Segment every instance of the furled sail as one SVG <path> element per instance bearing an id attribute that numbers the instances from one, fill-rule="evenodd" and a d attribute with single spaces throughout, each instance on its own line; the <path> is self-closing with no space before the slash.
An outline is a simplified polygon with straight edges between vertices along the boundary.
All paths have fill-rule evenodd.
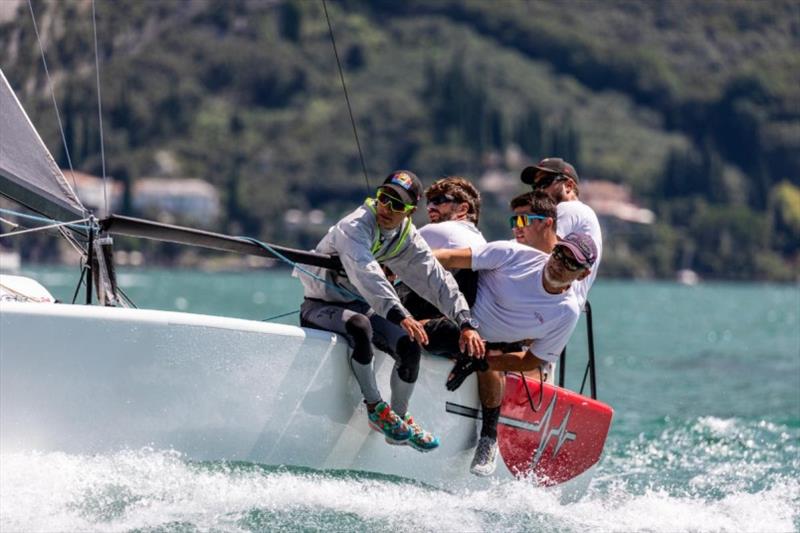
<path id="1" fill-rule="evenodd" d="M 0 194 L 5 196 L 41 214 L 58 221 L 73 220 L 84 217 L 87 211 L 59 168 L 25 112 L 1 69 L 0 70 Z"/>

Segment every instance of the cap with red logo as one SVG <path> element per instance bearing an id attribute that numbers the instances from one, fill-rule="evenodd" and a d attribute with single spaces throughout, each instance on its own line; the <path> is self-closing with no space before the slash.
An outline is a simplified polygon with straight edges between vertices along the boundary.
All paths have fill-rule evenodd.
<path id="1" fill-rule="evenodd" d="M 417 176 L 412 172 L 405 170 L 397 170 L 388 175 L 380 187 L 393 193 L 399 199 L 407 204 L 416 206 L 423 192 L 423 187 L 421 182 Z"/>

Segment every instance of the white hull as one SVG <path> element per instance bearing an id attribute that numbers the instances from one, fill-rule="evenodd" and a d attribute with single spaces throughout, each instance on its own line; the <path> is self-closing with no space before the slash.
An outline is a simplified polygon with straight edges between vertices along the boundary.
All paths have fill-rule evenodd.
<path id="1" fill-rule="evenodd" d="M 380 435 L 368 429 L 357 384 L 347 364 L 347 347 L 341 338 L 324 332 L 276 324 L 183 313 L 85 306 L 3 302 L 0 308 L 0 445 L 3 453 L 24 450 L 57 450 L 74 453 L 93 453 L 148 446 L 158 449 L 175 449 L 196 460 L 219 459 L 305 466 L 322 469 L 348 469 L 385 473 L 416 479 L 438 486 L 462 486 L 482 482 L 467 472 L 477 436 L 477 420 L 445 412 L 445 400 L 476 409 L 478 405 L 474 382 L 466 383 L 455 393 L 446 392 L 444 384 L 451 362 L 426 355 L 410 408 L 417 419 L 439 435 L 443 444 L 433 453 L 422 454 L 406 446 L 388 446 Z M 375 361 L 382 393 L 389 398 L 388 377 L 394 360 L 381 353 Z M 502 461 L 498 462 L 497 478 L 512 478 Z"/>

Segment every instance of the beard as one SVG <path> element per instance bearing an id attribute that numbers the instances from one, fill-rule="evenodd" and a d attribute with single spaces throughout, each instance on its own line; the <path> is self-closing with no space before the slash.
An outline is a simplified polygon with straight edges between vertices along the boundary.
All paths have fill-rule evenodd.
<path id="1" fill-rule="evenodd" d="M 448 212 L 443 212 L 437 211 L 436 214 L 438 217 L 436 221 L 438 223 L 453 220 L 456 214 L 452 211 Z M 429 217 L 430 219 L 430 214 Z"/>
<path id="2" fill-rule="evenodd" d="M 563 187 L 559 187 L 559 188 L 549 193 L 550 198 L 557 204 L 566 201 L 567 197 Z"/>

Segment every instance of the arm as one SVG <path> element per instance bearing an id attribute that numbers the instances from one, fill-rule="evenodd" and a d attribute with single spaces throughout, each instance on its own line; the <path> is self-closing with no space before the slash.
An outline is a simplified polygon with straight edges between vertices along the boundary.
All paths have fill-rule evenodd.
<path id="1" fill-rule="evenodd" d="M 463 248 L 459 249 L 439 249 L 432 251 L 437 260 L 447 269 L 468 269 L 472 267 L 472 250 L 469 248 Z"/>
<path id="2" fill-rule="evenodd" d="M 402 252 L 387 262 L 406 284 L 415 292 L 434 305 L 446 316 L 462 327 L 459 345 L 461 350 L 477 357 L 482 357 L 484 353 L 484 346 L 479 334 L 474 328 L 467 327 L 471 315 L 468 305 L 452 275 L 434 258 L 429 247 L 416 231 L 410 236 L 408 245 Z"/>
<path id="3" fill-rule="evenodd" d="M 349 283 L 368 304 L 380 315 L 397 324 L 410 315 L 404 308 L 381 266 L 375 259 L 370 249 L 373 237 L 371 220 L 352 219 L 341 222 L 331 230 L 332 246 L 339 255 Z"/>

